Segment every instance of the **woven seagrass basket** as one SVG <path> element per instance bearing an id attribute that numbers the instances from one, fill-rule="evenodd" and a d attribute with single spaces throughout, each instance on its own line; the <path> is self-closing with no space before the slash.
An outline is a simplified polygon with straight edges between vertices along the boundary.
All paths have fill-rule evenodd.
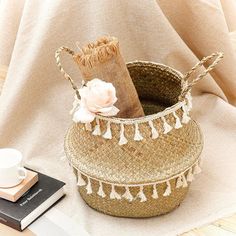
<path id="1" fill-rule="evenodd" d="M 199 127 L 195 121 L 190 118 L 190 112 L 192 105 L 190 92 L 193 85 L 215 67 L 223 57 L 222 53 L 215 53 L 202 59 L 191 71 L 184 75 L 168 66 L 152 62 L 138 61 L 127 63 L 127 67 L 134 83 L 146 115 L 145 117 L 126 119 L 97 116 L 95 121 L 87 124 L 73 123 L 65 136 L 65 153 L 77 177 L 77 183 L 80 194 L 87 204 L 98 211 L 114 216 L 127 217 L 149 217 L 167 213 L 179 206 L 187 194 L 189 186 L 195 175 L 200 172 L 200 156 L 203 146 L 203 138 Z M 57 64 L 64 75 L 71 83 L 76 92 L 77 88 L 70 76 L 64 71 L 61 65 L 59 56 L 62 51 L 68 52 L 74 56 L 74 52 L 67 48 L 61 46 L 56 53 Z M 199 67 L 212 58 L 216 58 L 212 64 L 193 80 L 189 79 L 193 72 Z"/>

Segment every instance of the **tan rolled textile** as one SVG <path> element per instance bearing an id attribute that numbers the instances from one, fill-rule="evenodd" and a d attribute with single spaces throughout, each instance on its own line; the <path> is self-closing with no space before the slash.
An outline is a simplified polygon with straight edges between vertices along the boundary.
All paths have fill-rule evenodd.
<path id="1" fill-rule="evenodd" d="M 113 37 L 105 36 L 106 37 L 99 38 L 96 42 L 88 44 L 80 50 L 82 52 L 73 57 L 78 64 L 83 77 L 86 82 L 94 78 L 98 78 L 103 80 L 107 82 L 111 82 L 116 89 L 117 96 L 118 100 L 116 104 L 115 104 L 120 110 L 117 116 L 124 118 L 131 118 L 144 116 L 144 112 L 134 85 L 127 69 L 126 64 L 121 54 L 119 47 L 119 42 L 117 38 Z"/>

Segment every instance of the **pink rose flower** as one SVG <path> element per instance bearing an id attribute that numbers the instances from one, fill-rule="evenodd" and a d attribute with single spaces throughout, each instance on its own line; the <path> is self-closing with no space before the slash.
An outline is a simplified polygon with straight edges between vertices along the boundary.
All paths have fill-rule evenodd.
<path id="1" fill-rule="evenodd" d="M 103 81 L 99 79 L 96 78 L 86 83 L 87 84 L 80 89 L 79 88 L 79 93 L 81 97 L 81 99 L 79 103 L 79 108 L 74 112 L 73 119 L 74 122 L 88 123 L 94 120 L 96 114 L 98 114 L 104 116 L 112 116 L 116 115 L 119 111 L 119 109 L 114 106 L 114 105 L 117 100 L 115 87 L 110 83 Z"/>

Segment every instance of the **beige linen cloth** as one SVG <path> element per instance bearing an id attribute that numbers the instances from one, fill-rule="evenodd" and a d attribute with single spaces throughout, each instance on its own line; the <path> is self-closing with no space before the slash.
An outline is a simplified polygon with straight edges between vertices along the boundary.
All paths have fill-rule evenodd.
<path id="1" fill-rule="evenodd" d="M 112 236 L 174 235 L 216 219 L 222 216 L 236 212 L 236 57 L 236 32 L 236 0 L 157 0 L 131 0 L 127 1 L 119 0 L 59 0 L 55 1 L 47 0 L 8 0 L 0 2 L 0 64 L 10 66 L 0 99 L 0 147 L 16 147 L 23 152 L 25 165 L 66 182 L 67 197 L 55 207 L 69 216 L 91 235 L 100 236 Z M 139 60 L 148 60 L 166 64 L 184 72 L 188 71 L 199 59 L 216 51 L 223 51 L 225 55 L 224 59 L 211 74 L 195 86 L 193 116 L 200 124 L 205 137 L 205 146 L 202 154 L 203 160 L 203 172 L 193 183 L 186 199 L 177 210 L 164 216 L 147 219 L 123 219 L 104 215 L 89 208 L 82 200 L 77 192 L 74 175 L 66 162 L 60 161 L 63 151 L 63 137 L 71 121 L 69 110 L 71 109 L 74 95 L 69 83 L 63 79 L 55 64 L 54 53 L 59 46 L 64 45 L 76 50 L 75 42 L 79 41 L 82 45 L 104 34 L 118 36 L 126 61 Z M 81 78 L 78 69 L 70 57 L 62 59 L 66 68 L 79 85 Z"/>

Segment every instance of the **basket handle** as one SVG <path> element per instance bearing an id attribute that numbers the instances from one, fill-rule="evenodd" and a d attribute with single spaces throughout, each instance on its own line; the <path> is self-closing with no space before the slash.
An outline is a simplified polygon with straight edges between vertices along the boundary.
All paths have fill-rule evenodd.
<path id="1" fill-rule="evenodd" d="M 193 86 L 194 85 L 200 80 L 208 74 L 222 59 L 224 54 L 221 52 L 217 52 L 205 57 L 200 61 L 188 72 L 183 76 L 183 81 L 188 83 L 185 83 L 182 90 L 181 95 L 182 99 L 185 96 L 188 91 L 190 91 Z M 189 81 L 189 79 L 193 73 L 207 62 L 215 57 L 215 60 L 200 74 L 194 79 L 191 81 Z"/>
<path id="2" fill-rule="evenodd" d="M 69 74 L 64 70 L 62 66 L 60 57 L 62 52 L 65 52 L 69 54 L 73 57 L 74 57 L 75 53 L 75 52 L 67 47 L 61 46 L 63 47 L 58 48 L 55 53 L 55 55 L 56 63 L 61 72 L 65 78 L 66 79 L 69 81 L 72 87 L 75 91 L 78 98 L 79 98 L 79 95 L 78 88 L 73 80 Z"/>

